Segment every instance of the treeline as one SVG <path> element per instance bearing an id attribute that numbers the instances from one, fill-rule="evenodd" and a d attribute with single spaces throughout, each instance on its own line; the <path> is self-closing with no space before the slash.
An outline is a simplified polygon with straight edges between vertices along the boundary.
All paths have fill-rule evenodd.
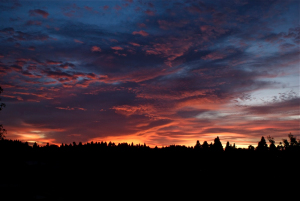
<path id="1" fill-rule="evenodd" d="M 208 163 L 215 164 L 215 158 L 222 158 L 225 162 L 231 160 L 234 164 L 236 159 L 247 161 L 256 160 L 264 160 L 266 156 L 277 160 L 281 158 L 293 157 L 300 154 L 300 140 L 298 140 L 292 134 L 288 134 L 289 139 L 283 139 L 276 147 L 273 137 L 267 136 L 268 142 L 262 136 L 256 147 L 249 145 L 248 148 L 239 148 L 227 142 L 224 148 L 218 136 L 209 144 L 206 140 L 201 144 L 198 140 L 194 146 L 172 145 L 159 148 L 151 148 L 145 144 L 121 143 L 116 144 L 112 142 L 96 142 L 78 143 L 74 142 L 69 144 L 62 144 L 59 146 L 47 143 L 45 146 L 39 146 L 36 142 L 31 147 L 28 142 L 22 142 L 18 140 L 8 140 L 4 139 L 0 140 L 0 152 L 5 153 L 0 160 L 7 163 L 24 166 L 35 164 L 58 164 L 63 165 L 94 164 L 98 165 L 104 163 L 114 163 L 118 161 L 126 164 L 132 161 L 130 165 L 147 162 L 167 164 L 176 161 L 181 161 L 182 163 L 201 160 L 204 163 L 206 163 L 205 167 L 211 166 Z"/>
<path id="2" fill-rule="evenodd" d="M 2 200 L 97 200 L 103 195 L 110 191 L 120 195 L 135 195 L 138 191 L 142 195 L 152 195 L 157 198 L 163 193 L 167 196 L 166 187 L 171 189 L 170 193 L 176 197 L 177 192 L 190 192 L 192 188 L 195 193 L 200 191 L 206 193 L 205 188 L 223 187 L 220 182 L 222 178 L 226 178 L 226 186 L 229 180 L 235 182 L 241 178 L 248 184 L 255 186 L 259 185 L 254 178 L 258 178 L 262 182 L 267 174 L 272 179 L 276 175 L 282 175 L 299 169 L 299 163 L 300 143 L 291 133 L 288 139 L 276 146 L 273 138 L 267 137 L 269 144 L 263 136 L 256 147 L 250 146 L 244 149 L 238 148 L 228 142 L 224 148 L 218 136 L 212 143 L 197 141 L 195 145 L 189 147 L 177 145 L 172 145 L 160 148 L 151 148 L 145 144 L 122 143 L 118 144 L 111 142 L 100 142 L 61 144 L 61 146 L 53 145 L 40 146 L 35 143 L 32 147 L 26 142 L 0 139 L 0 150 L 2 154 L 0 161 L 0 169 L 1 175 L 0 186 L 7 199 Z M 269 186 L 274 182 L 268 182 Z M 243 185 L 235 184 L 242 187 Z"/>
<path id="3" fill-rule="evenodd" d="M 156 148 L 151 148 L 145 144 L 121 143 L 116 144 L 113 142 L 95 142 L 91 141 L 84 144 L 81 142 L 77 143 L 75 142 L 68 144 L 62 143 L 60 146 L 48 143 L 44 146 L 40 146 L 35 142 L 31 147 L 28 142 L 22 142 L 18 140 L 7 140 L 2 138 L 0 141 L 0 149 L 27 150 L 80 150 L 97 149 L 120 150 L 183 150 L 194 150 L 208 152 L 229 152 L 235 150 L 265 151 L 289 151 L 293 150 L 295 151 L 300 149 L 300 139 L 297 140 L 291 133 L 287 135 L 289 139 L 283 139 L 276 147 L 274 138 L 270 136 L 267 136 L 268 144 L 264 136 L 262 136 L 256 147 L 249 145 L 247 149 L 245 148 L 237 148 L 234 142 L 233 146 L 228 140 L 224 148 L 219 138 L 220 137 L 215 138 L 213 144 L 211 141 L 210 145 L 206 140 L 201 144 L 198 139 L 194 146 L 177 145 L 163 146 L 162 148 L 154 147 Z"/>

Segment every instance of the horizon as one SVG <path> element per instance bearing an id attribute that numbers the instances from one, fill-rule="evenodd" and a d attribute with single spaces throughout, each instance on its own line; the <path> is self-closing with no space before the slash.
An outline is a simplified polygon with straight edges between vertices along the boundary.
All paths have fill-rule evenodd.
<path id="1" fill-rule="evenodd" d="M 299 18 L 300 2 L 296 0 L 284 1 L 253 1 L 249 0 L 213 1 L 190 1 L 186 0 L 164 1 L 115 0 L 111 1 L 21 1 L 0 2 L 0 86 L 3 90 L 0 103 L 7 104 L 0 112 L 0 124 L 7 130 L 6 139 L 42 144 L 69 144 L 73 142 L 105 142 L 144 144 L 154 147 L 175 145 L 194 146 L 197 140 L 210 143 L 218 135 L 224 148 L 227 141 L 239 148 L 246 148 L 251 145 L 256 147 L 262 136 L 274 137 L 276 146 L 290 134 L 300 138 L 300 58 L 300 22 Z"/>

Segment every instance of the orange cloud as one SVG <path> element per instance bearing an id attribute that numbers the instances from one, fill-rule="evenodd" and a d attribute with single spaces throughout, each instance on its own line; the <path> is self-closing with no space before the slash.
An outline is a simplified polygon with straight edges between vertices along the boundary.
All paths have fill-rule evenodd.
<path id="1" fill-rule="evenodd" d="M 115 106 L 111 108 L 117 111 L 115 112 L 126 116 L 130 116 L 135 114 L 138 115 L 145 114 L 150 115 L 150 113 L 154 113 L 154 110 L 152 106 L 150 105 L 143 105 L 135 106 L 124 105 L 120 106 Z"/>
<path id="2" fill-rule="evenodd" d="M 21 126 L 22 127 L 16 127 L 8 126 L 5 128 L 9 131 L 6 136 L 10 139 L 15 140 L 19 140 L 24 142 L 26 141 L 30 143 L 38 142 L 36 143 L 43 146 L 47 144 L 48 143 L 58 145 L 62 143 L 55 143 L 56 139 L 46 137 L 50 133 L 57 132 L 61 132 L 65 131 L 64 129 L 60 129 L 44 128 L 38 126 L 30 125 L 32 124 L 27 124 L 23 122 Z"/>

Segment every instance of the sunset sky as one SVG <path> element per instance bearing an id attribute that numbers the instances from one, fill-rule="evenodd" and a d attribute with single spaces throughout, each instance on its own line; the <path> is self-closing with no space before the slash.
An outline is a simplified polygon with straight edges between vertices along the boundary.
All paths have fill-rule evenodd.
<path id="1" fill-rule="evenodd" d="M 4 90 L 0 97 L 6 106 L 0 113 L 0 122 L 7 131 L 6 139 L 17 139 L 43 145 L 48 142 L 53 144 L 98 141 L 145 143 L 151 147 L 158 146 L 180 145 L 195 146 L 196 140 L 212 142 L 218 135 L 224 147 L 227 141 L 240 147 L 256 146 L 262 136 L 273 136 L 277 144 L 291 132 L 294 136 L 300 137 L 300 104 L 299 88 L 300 44 L 299 0 L 287 0 L 179 1 L 148 1 L 134 0 L 112 1 L 47 1 L 0 1 L 0 85 Z"/>

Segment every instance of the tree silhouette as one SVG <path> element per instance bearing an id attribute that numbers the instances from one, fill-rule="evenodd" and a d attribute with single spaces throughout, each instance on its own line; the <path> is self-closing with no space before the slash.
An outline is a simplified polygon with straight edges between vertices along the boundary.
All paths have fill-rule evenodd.
<path id="1" fill-rule="evenodd" d="M 289 135 L 288 133 L 289 140 L 290 138 L 290 146 L 297 146 L 297 142 L 296 137 L 295 137 L 290 133 Z"/>
<path id="2" fill-rule="evenodd" d="M 33 144 L 33 148 L 36 149 L 39 147 L 36 142 Z"/>
<path id="3" fill-rule="evenodd" d="M 250 145 L 248 146 L 248 150 L 254 151 L 252 150 L 254 150 L 254 146 Z"/>
<path id="4" fill-rule="evenodd" d="M 228 142 L 230 141 L 227 141 L 225 149 L 225 151 L 230 151 L 235 150 L 235 142 L 234 145 L 232 145 Z"/>
<path id="5" fill-rule="evenodd" d="M 199 140 L 197 140 L 195 147 L 194 145 L 194 149 L 195 149 L 199 150 L 201 147 Z"/>
<path id="6" fill-rule="evenodd" d="M 274 138 L 269 135 L 267 138 L 270 144 L 270 151 L 275 151 L 276 149 L 275 142 Z"/>
<path id="7" fill-rule="evenodd" d="M 285 150 L 287 150 L 288 149 L 290 145 L 287 139 L 283 139 L 283 142 Z"/>
<path id="8" fill-rule="evenodd" d="M 268 148 L 265 138 L 264 139 L 263 135 L 260 142 L 258 142 L 258 145 L 256 149 L 259 151 L 266 151 Z"/>
<path id="9" fill-rule="evenodd" d="M 216 151 L 223 151 L 223 147 L 221 142 L 218 136 L 216 136 L 218 137 L 214 139 L 213 149 Z"/>
<path id="10" fill-rule="evenodd" d="M 202 145 L 203 150 L 206 150 L 204 151 L 208 150 L 209 146 L 207 142 L 208 141 L 204 141 Z"/>
<path id="11" fill-rule="evenodd" d="M 0 139 L 3 139 L 5 137 L 4 134 L 5 132 L 6 134 L 6 131 L 3 127 L 1 123 L 0 125 Z M 0 112 L 4 106 L 5 108 L 5 104 L 4 103 L 0 103 Z M 0 95 L 3 91 L 3 90 L 0 85 Z M 1 102 L 1 97 L 0 100 Z"/>
<path id="12" fill-rule="evenodd" d="M 290 133 L 289 135 L 288 133 L 289 141 L 287 139 L 283 139 L 284 148 L 285 150 L 296 149 L 300 147 L 300 141 L 299 139 L 297 143 L 297 141 L 296 137 L 295 137 Z"/>

